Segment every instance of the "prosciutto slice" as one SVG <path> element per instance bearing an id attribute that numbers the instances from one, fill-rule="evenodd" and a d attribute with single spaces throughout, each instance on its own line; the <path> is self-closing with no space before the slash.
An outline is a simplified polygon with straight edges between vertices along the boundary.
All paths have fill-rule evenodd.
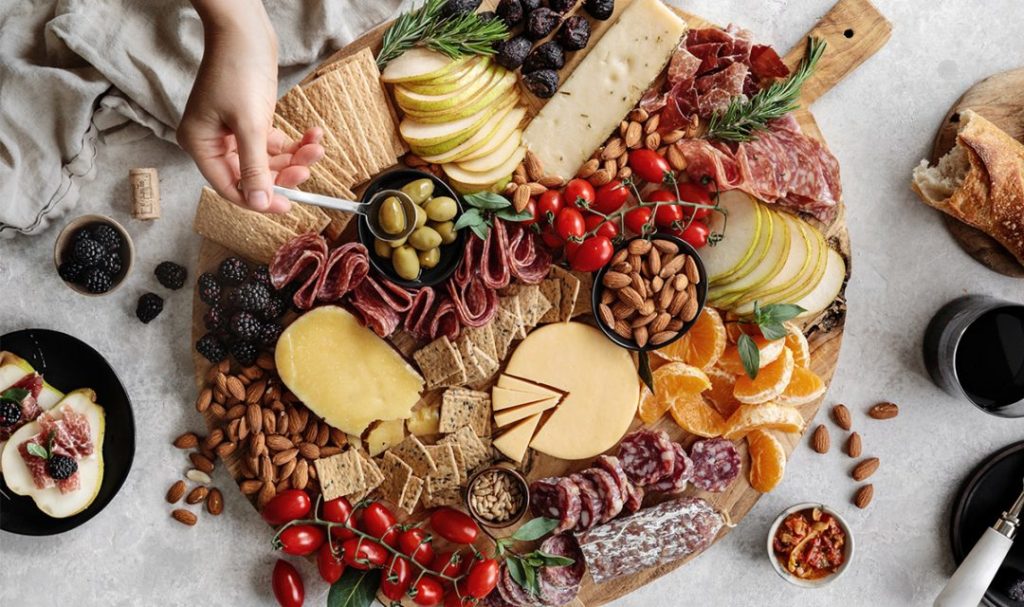
<path id="1" fill-rule="evenodd" d="M 17 447 L 30 472 L 37 488 L 44 489 L 56 486 L 62 494 L 77 490 L 81 486 L 78 471 L 65 480 L 54 480 L 46 471 L 46 460 L 30 453 L 27 446 L 33 444 L 52 449 L 52 454 L 63 455 L 79 460 L 90 455 L 95 451 L 91 438 L 89 420 L 69 406 L 63 405 L 57 412 L 62 416 L 58 419 L 53 412 L 45 412 L 38 417 L 40 432 Z"/>

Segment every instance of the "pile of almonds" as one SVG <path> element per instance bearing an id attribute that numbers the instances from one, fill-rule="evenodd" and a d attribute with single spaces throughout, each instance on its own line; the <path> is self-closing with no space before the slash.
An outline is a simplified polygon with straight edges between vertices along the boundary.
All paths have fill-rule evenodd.
<path id="1" fill-rule="evenodd" d="M 625 339 L 632 340 L 640 347 L 663 344 L 675 338 L 686 323 L 694 320 L 699 310 L 697 287 L 701 279 L 695 260 L 685 253 L 680 253 L 677 245 L 669 240 L 636 238 L 612 257 L 608 271 L 603 275 L 598 316 L 601 322 Z"/>
<path id="2" fill-rule="evenodd" d="M 831 409 L 832 419 L 839 428 L 849 433 L 845 445 L 845 452 L 850 458 L 857 459 L 861 457 L 863 451 L 862 436 L 857 432 L 852 430 L 852 416 L 848 408 L 842 404 L 837 404 Z M 857 482 L 865 481 L 877 471 L 881 460 L 877 457 L 868 457 L 860 460 L 851 470 L 851 477 Z M 825 425 L 818 425 L 812 434 L 811 446 L 818 454 L 825 454 L 830 450 L 831 440 L 828 429 Z M 873 419 L 884 420 L 896 417 L 900 411 L 897 404 L 890 402 L 881 402 L 868 409 L 867 415 Z M 872 500 L 874 492 L 873 484 L 869 483 L 859 487 L 853 496 L 853 502 L 858 508 L 866 509 Z"/>

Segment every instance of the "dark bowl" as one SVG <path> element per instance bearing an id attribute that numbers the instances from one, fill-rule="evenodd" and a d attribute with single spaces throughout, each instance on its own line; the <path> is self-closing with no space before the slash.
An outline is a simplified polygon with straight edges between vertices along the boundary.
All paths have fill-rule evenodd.
<path id="1" fill-rule="evenodd" d="M 59 233 L 54 246 L 54 266 L 57 270 L 65 258 L 70 255 L 70 249 L 73 236 L 80 230 L 103 224 L 112 226 L 121 236 L 124 244 L 118 252 L 121 260 L 122 270 L 113 276 L 112 288 L 103 293 L 91 293 L 80 285 L 62 280 L 66 286 L 80 294 L 92 297 L 106 295 L 118 289 L 133 266 L 134 246 L 131 236 L 121 224 L 109 217 L 96 214 L 89 214 L 77 217 L 68 223 Z"/>
<path id="2" fill-rule="evenodd" d="M 524 475 L 506 462 L 483 468 L 477 472 L 469 479 L 464 492 L 465 506 L 470 515 L 477 523 L 486 528 L 497 529 L 505 528 L 515 524 L 521 520 L 529 509 L 530 495 L 529 484 Z M 473 488 L 482 475 L 494 472 L 508 475 L 514 484 L 518 484 L 521 490 L 523 498 L 521 505 L 509 519 L 499 522 L 490 520 L 477 511 L 470 499 Z"/>
<path id="3" fill-rule="evenodd" d="M 604 276 L 610 269 L 610 264 L 603 267 L 594 275 L 594 287 L 592 291 L 592 305 L 597 325 L 608 338 L 621 347 L 638 352 L 646 352 L 663 348 L 676 341 L 686 334 L 695 323 L 705 305 L 708 287 L 706 270 L 700 257 L 695 248 L 688 243 L 679 238 L 669 234 L 655 233 L 650 240 L 663 240 L 671 242 L 677 245 L 680 251 L 694 258 L 700 279 L 696 289 L 698 301 L 698 308 L 697 313 L 693 320 L 684 324 L 675 337 L 665 342 L 656 345 L 649 343 L 642 347 L 638 346 L 635 341 L 624 338 L 615 332 L 613 328 L 605 325 L 598 312 L 601 298 L 601 294 L 604 289 L 602 282 Z M 621 244 L 616 250 L 616 254 L 628 246 L 630 242 L 640 237 L 636 237 Z"/>
<path id="4" fill-rule="evenodd" d="M 0 479 L 0 529 L 16 534 L 36 536 L 59 534 L 75 528 L 85 523 L 106 507 L 118 492 L 129 474 L 135 451 L 135 425 L 129 397 L 115 372 L 101 354 L 87 344 L 72 336 L 56 331 L 44 329 L 25 329 L 0 336 L 0 349 L 12 352 L 28 361 L 51 385 L 65 393 L 80 388 L 92 388 L 96 393 L 98 402 L 105 410 L 105 435 L 103 443 L 104 474 L 98 494 L 92 503 L 82 512 L 67 518 L 52 518 L 40 511 L 30 497 L 14 494 Z"/>
<path id="5" fill-rule="evenodd" d="M 463 257 L 466 237 L 465 230 L 458 231 L 456 239 L 453 243 L 441 246 L 440 260 L 434 268 L 422 270 L 418 280 L 407 280 L 399 276 L 394 270 L 390 260 L 377 256 L 374 250 L 374 237 L 370 230 L 366 217 L 359 214 L 358 227 L 358 235 L 361 242 L 368 250 L 370 262 L 377 271 L 396 284 L 409 288 L 416 288 L 435 285 L 444 281 L 452 275 Z M 412 169 L 397 169 L 380 175 L 373 180 L 366 189 L 361 200 L 367 203 L 379 190 L 390 189 L 400 190 L 405 184 L 418 179 L 429 178 L 435 183 L 435 194 L 450 197 L 456 201 L 459 211 L 453 222 L 457 220 L 463 209 L 461 198 L 441 179 L 429 173 Z"/>

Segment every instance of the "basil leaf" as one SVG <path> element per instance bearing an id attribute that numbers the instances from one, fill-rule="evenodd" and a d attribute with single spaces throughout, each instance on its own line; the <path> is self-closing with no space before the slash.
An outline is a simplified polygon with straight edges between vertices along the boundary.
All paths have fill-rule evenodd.
<path id="1" fill-rule="evenodd" d="M 29 454 L 33 455 L 42 459 L 49 459 L 49 454 L 46 448 L 34 443 L 29 443 L 26 448 Z"/>
<path id="2" fill-rule="evenodd" d="M 762 313 L 766 315 L 768 321 L 771 322 L 781 323 L 792 319 L 806 311 L 803 307 L 795 304 L 780 303 L 778 304 L 770 304 L 761 309 Z"/>
<path id="3" fill-rule="evenodd" d="M 480 223 L 484 222 L 484 217 L 478 209 L 472 208 L 461 214 L 454 226 L 454 230 L 458 230 L 480 224 Z"/>
<path id="4" fill-rule="evenodd" d="M 788 333 L 787 329 L 779 322 L 772 322 L 759 325 L 760 331 L 765 338 L 769 340 L 776 340 L 785 338 Z"/>
<path id="5" fill-rule="evenodd" d="M 483 191 L 464 196 L 463 200 L 473 207 L 478 209 L 493 210 L 503 209 L 511 206 L 511 202 L 504 197 L 496 193 L 488 191 Z"/>
<path id="6" fill-rule="evenodd" d="M 527 588 L 527 583 L 523 565 L 518 557 L 511 556 L 506 559 L 506 566 L 512 579 L 522 588 Z"/>
<path id="7" fill-rule="evenodd" d="M 476 225 L 471 226 L 471 229 L 476 236 L 481 240 L 485 240 L 487 239 L 490 226 L 488 223 L 484 222 L 482 224 Z"/>
<path id="8" fill-rule="evenodd" d="M 525 542 L 537 540 L 551 532 L 559 524 L 559 520 L 543 517 L 539 517 L 531 520 L 519 528 L 511 537 L 516 540 Z"/>
<path id="9" fill-rule="evenodd" d="M 523 560 L 526 565 L 533 568 L 540 567 L 544 565 L 543 559 L 534 553 L 529 554 L 524 556 Z"/>
<path id="10" fill-rule="evenodd" d="M 525 567 L 526 588 L 530 593 L 536 596 L 540 592 L 536 569 L 531 566 Z"/>
<path id="11" fill-rule="evenodd" d="M 756 324 L 759 324 L 764 321 L 761 308 L 758 300 L 753 301 L 753 318 Z"/>
<path id="12" fill-rule="evenodd" d="M 380 570 L 363 571 L 350 567 L 345 572 L 341 578 L 331 586 L 327 599 L 327 607 L 368 607 L 373 603 L 379 583 Z"/>
<path id="13" fill-rule="evenodd" d="M 512 208 L 505 208 L 496 211 L 495 215 L 503 220 L 511 222 L 519 222 L 531 219 L 533 214 L 526 210 L 516 213 Z"/>
<path id="14" fill-rule="evenodd" d="M 742 334 L 737 343 L 738 351 L 745 370 L 748 376 L 753 380 L 757 377 L 760 366 L 760 359 L 759 350 L 753 339 L 748 334 Z"/>
<path id="15" fill-rule="evenodd" d="M 651 391 L 653 393 L 655 392 L 654 383 L 648 352 L 644 351 L 638 354 L 639 360 L 639 374 L 643 382 Z"/>
<path id="16" fill-rule="evenodd" d="M 10 388 L 1 393 L 0 394 L 0 399 L 12 401 L 19 405 L 30 393 L 28 390 L 21 388 Z"/>
<path id="17" fill-rule="evenodd" d="M 536 550 L 534 554 L 538 556 L 543 562 L 543 566 L 553 567 L 566 566 L 574 564 L 575 560 L 571 558 L 563 556 L 550 554 L 540 550 Z"/>

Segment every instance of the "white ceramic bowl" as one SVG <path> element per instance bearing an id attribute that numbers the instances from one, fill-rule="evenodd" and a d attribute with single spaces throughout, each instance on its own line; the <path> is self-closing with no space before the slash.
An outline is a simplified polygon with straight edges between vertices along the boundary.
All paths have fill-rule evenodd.
<path id="1" fill-rule="evenodd" d="M 854 537 L 851 529 L 845 520 L 839 513 L 827 506 L 819 503 L 806 502 L 794 505 L 783 511 L 774 521 L 770 528 L 766 544 L 768 557 L 775 571 L 785 580 L 795 585 L 806 588 L 816 588 L 824 586 L 839 578 L 849 567 L 853 559 L 854 553 Z M 775 554 L 773 547 L 773 540 L 778 529 L 785 518 L 791 514 L 813 508 L 817 508 L 834 517 L 846 536 L 846 541 L 844 547 L 844 562 L 833 574 L 821 578 L 810 580 L 798 578 L 787 571 L 781 564 Z"/>

